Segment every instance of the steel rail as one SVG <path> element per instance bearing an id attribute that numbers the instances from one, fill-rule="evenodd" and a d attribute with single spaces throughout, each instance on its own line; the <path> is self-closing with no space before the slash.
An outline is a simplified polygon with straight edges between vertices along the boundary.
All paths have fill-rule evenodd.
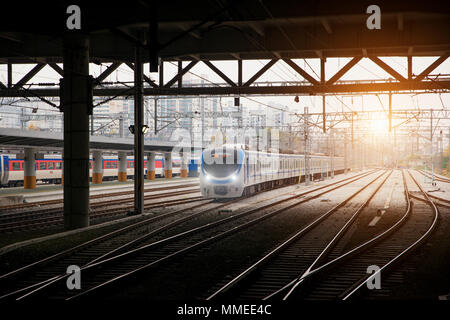
<path id="1" fill-rule="evenodd" d="M 353 296 L 363 287 L 366 282 L 376 277 L 380 273 L 387 270 L 392 269 L 393 265 L 410 253 L 415 249 L 426 241 L 435 229 L 437 225 L 439 217 L 439 211 L 434 203 L 409 171 L 408 173 L 413 181 L 417 186 L 427 200 L 434 213 L 434 217 L 432 223 L 423 235 L 413 243 L 397 255 L 375 272 L 364 280 L 361 280 L 359 284 L 356 285 L 354 289 L 347 293 L 341 300 L 347 300 Z"/>
<path id="2" fill-rule="evenodd" d="M 17 204 L 2 206 L 0 206 L 0 211 L 8 209 L 8 210 L 13 209 L 22 209 L 26 207 L 41 206 L 59 204 L 64 202 L 64 199 L 55 199 L 51 200 L 48 200 L 32 202 Z M 145 189 L 144 192 L 145 193 L 175 189 L 187 188 L 192 187 L 199 186 L 199 183 L 193 183 L 191 184 L 179 185 L 154 188 Z M 133 194 L 133 190 L 128 191 L 120 191 L 107 193 L 103 193 L 89 196 L 89 199 L 95 199 L 112 197 Z M 18 213 L 14 213 L 10 214 L 0 215 L 0 218 L 7 216 L 13 215 Z"/>
<path id="3" fill-rule="evenodd" d="M 326 193 L 330 192 L 350 183 L 372 174 L 379 170 L 375 170 L 365 174 L 359 175 L 356 179 L 350 178 L 351 180 L 331 189 L 301 200 L 282 208 L 265 214 L 242 224 L 235 226 L 230 229 L 185 247 L 179 250 L 164 256 L 150 263 L 141 266 L 97 285 L 85 291 L 66 299 L 71 300 L 79 298 L 98 290 L 103 289 L 108 286 L 119 281 L 138 274 L 149 268 L 154 267 L 163 263 L 182 256 L 188 253 L 201 248 L 209 244 L 228 236 L 275 215 L 285 211 L 298 205 L 316 198 Z M 105 268 L 105 264 L 117 262 L 118 260 L 130 258 L 131 255 L 135 255 L 152 248 L 173 240 L 213 227 L 249 214 L 258 211 L 269 208 L 282 203 L 316 191 L 343 182 L 340 181 L 313 189 L 288 198 L 280 200 L 270 204 L 265 205 L 259 208 L 254 209 L 214 222 L 186 231 L 170 237 L 133 250 L 110 258 L 88 266 L 84 269 L 85 273 L 87 269 L 99 267 Z"/>
<path id="4" fill-rule="evenodd" d="M 334 183 L 319 187 L 289 198 L 290 199 L 294 198 L 299 197 L 307 193 L 309 193 L 340 183 L 346 181 L 350 179 L 355 180 L 373 173 L 374 172 L 370 172 L 368 173 L 364 173 L 351 177 L 352 178 L 343 179 Z M 40 284 L 44 285 L 40 288 L 36 289 L 24 296 L 23 297 L 27 296 L 40 290 L 57 281 L 62 279 L 64 277 L 60 277 L 56 276 L 58 277 L 53 277 Z M 96 259 L 88 263 L 90 267 L 94 262 L 99 263 L 103 261 L 97 261 L 101 259 Z M 14 294 L 19 293 L 17 292 L 13 292 L 4 296 L 5 297 L 10 296 Z M 130 245 L 126 245 L 121 248 L 121 249 L 116 251 L 116 252 L 124 249 L 128 247 Z M 110 256 L 111 254 L 112 253 L 108 253 L 103 255 L 104 258 Z M 34 285 L 29 287 L 29 288 L 33 288 L 37 286 L 36 284 Z M 229 204 L 231 203 L 227 203 L 220 206 L 221 207 Z M 189 232 L 194 232 L 198 230 L 192 230 Z M 214 208 L 210 210 L 213 210 L 219 208 L 217 207 Z M 240 201 L 242 198 L 240 199 L 236 199 L 236 201 Z M 179 223 L 184 222 L 184 221 L 180 220 Z M 21 292 L 25 291 L 23 290 L 18 291 Z M 347 184 L 351 182 L 348 182 L 344 184 Z M 88 268 L 88 265 L 84 266 Z M 182 234 L 186 234 L 186 231 L 185 233 Z M 160 230 L 163 231 L 163 229 Z M 258 210 L 260 209 L 259 207 Z"/>
<path id="5" fill-rule="evenodd" d="M 345 205 L 349 201 L 386 173 L 387 172 L 383 172 L 383 173 L 348 197 L 338 204 L 320 216 L 297 232 L 268 253 L 229 282 L 207 298 L 206 300 L 211 300 L 216 297 L 223 294 L 232 288 L 265 265 L 270 260 L 275 257 L 288 247 L 293 243 L 310 231 L 318 225 L 324 220 L 331 215 L 338 209 Z"/>

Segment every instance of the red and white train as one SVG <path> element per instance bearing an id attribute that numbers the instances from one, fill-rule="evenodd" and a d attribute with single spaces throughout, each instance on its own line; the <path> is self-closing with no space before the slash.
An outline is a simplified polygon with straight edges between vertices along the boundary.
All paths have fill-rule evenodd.
<path id="1" fill-rule="evenodd" d="M 17 159 L 15 155 L 0 154 L 0 185 L 3 187 L 12 187 L 23 186 L 24 180 L 24 159 Z M 36 181 L 40 182 L 60 184 L 62 172 L 62 161 L 61 156 L 55 155 L 44 155 L 44 159 L 36 159 Z M 118 179 L 118 164 L 119 166 L 118 156 L 103 156 L 103 181 L 110 181 Z M 163 177 L 164 157 L 157 155 L 155 161 L 155 175 L 158 177 Z M 172 161 L 172 175 L 180 175 L 181 158 L 173 156 Z M 134 157 L 130 156 L 126 158 L 128 163 L 127 170 L 127 177 L 131 179 L 134 174 Z M 193 159 L 189 165 L 190 171 L 198 169 L 197 168 Z M 90 158 L 90 176 L 92 179 L 92 172 L 93 160 Z M 144 166 L 146 175 L 147 165 L 147 160 L 145 160 Z"/>

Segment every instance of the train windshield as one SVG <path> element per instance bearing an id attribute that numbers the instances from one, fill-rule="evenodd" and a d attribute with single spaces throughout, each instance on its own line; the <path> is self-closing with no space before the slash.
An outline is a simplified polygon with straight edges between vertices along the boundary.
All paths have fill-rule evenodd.
<path id="1" fill-rule="evenodd" d="M 237 171 L 239 167 L 239 161 L 242 161 L 239 158 L 239 153 L 236 149 L 232 150 L 215 149 L 210 151 L 203 154 L 203 167 L 205 172 L 210 175 L 214 177 L 222 178 L 227 177 L 231 175 Z"/>

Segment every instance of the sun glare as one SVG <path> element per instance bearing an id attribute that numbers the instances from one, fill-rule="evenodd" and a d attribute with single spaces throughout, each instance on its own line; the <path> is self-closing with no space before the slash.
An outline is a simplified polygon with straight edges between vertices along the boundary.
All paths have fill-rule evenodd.
<path id="1" fill-rule="evenodd" d="M 380 134 L 384 135 L 384 134 L 388 133 L 388 120 L 372 120 L 369 125 L 370 130 L 374 133 L 376 134 Z"/>

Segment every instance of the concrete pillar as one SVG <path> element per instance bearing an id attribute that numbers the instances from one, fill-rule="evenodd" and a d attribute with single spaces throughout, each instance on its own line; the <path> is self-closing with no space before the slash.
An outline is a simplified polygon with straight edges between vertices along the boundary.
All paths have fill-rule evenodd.
<path id="1" fill-rule="evenodd" d="M 61 158 L 62 162 L 61 163 L 61 185 L 64 186 L 64 154 L 62 151 Z"/>
<path id="2" fill-rule="evenodd" d="M 156 154 L 153 152 L 151 152 L 147 154 L 147 179 L 150 180 L 154 180 L 155 178 L 155 162 Z"/>
<path id="3" fill-rule="evenodd" d="M 103 162 L 102 151 L 94 151 L 93 154 L 93 158 L 92 183 L 95 184 L 100 184 L 102 183 L 103 173 Z"/>
<path id="4" fill-rule="evenodd" d="M 184 178 L 187 177 L 188 177 L 188 155 L 185 153 L 181 153 L 181 162 L 180 173 L 180 177 Z"/>
<path id="5" fill-rule="evenodd" d="M 63 87 L 61 101 L 64 115 L 64 224 L 66 229 L 74 229 L 89 226 L 89 220 L 89 110 L 92 103 L 89 87 L 89 36 L 78 32 L 67 32 L 64 36 L 63 42 L 64 46 L 63 53 Z"/>
<path id="6" fill-rule="evenodd" d="M 118 170 L 118 181 L 121 182 L 126 182 L 127 180 L 127 153 L 125 152 L 119 151 L 118 154 L 119 161 Z"/>
<path id="7" fill-rule="evenodd" d="M 35 189 L 36 187 L 36 168 L 35 149 L 33 148 L 25 148 L 24 167 L 24 189 Z"/>
<path id="8" fill-rule="evenodd" d="M 172 177 L 172 153 L 168 152 L 169 153 L 164 153 L 164 177 L 168 179 L 171 179 Z"/>

